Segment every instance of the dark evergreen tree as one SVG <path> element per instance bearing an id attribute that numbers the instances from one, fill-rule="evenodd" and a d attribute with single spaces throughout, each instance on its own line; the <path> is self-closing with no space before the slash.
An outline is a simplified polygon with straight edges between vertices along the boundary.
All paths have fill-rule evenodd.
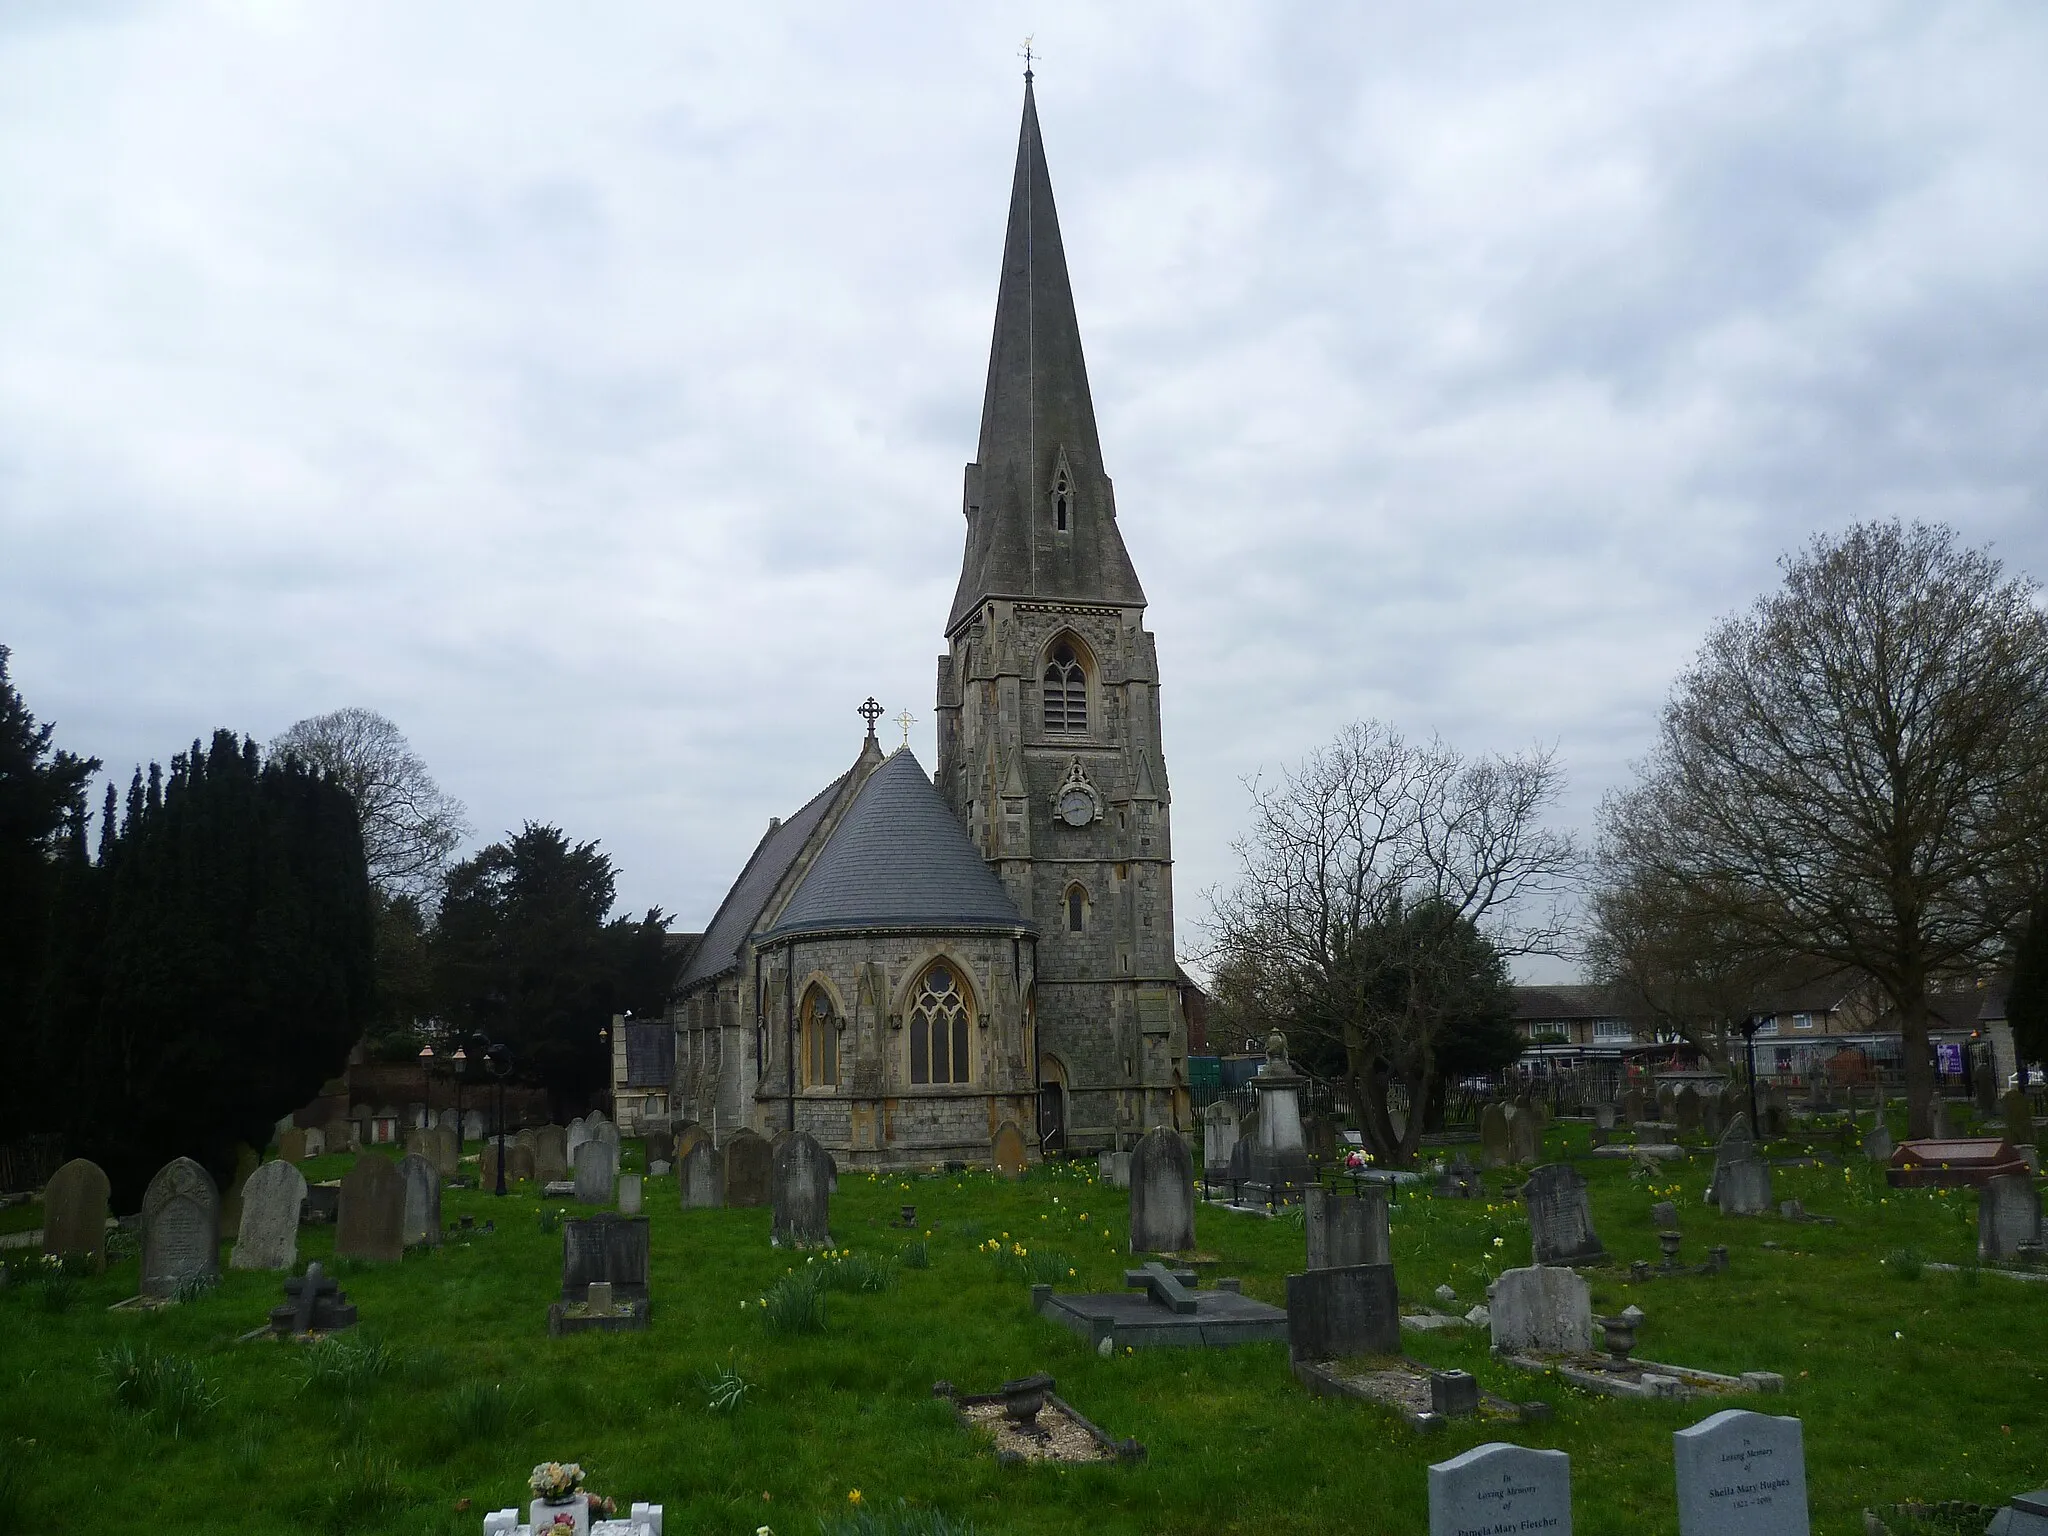
<path id="1" fill-rule="evenodd" d="M 2048 893 L 2036 899 L 2026 927 L 2015 949 L 2013 973 L 2006 1000 L 2006 1012 L 2013 1037 L 2020 1086 L 2027 1086 L 2028 1061 L 2048 1062 Z"/>

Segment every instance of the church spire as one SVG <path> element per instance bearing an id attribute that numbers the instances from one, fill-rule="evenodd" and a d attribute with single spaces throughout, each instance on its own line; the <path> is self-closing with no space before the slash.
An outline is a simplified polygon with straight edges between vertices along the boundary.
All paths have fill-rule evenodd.
<path id="1" fill-rule="evenodd" d="M 1111 484 L 1103 468 L 1079 331 L 1040 132 L 1031 76 L 1028 72 L 976 463 L 967 466 L 964 506 L 968 525 L 962 573 L 947 628 L 951 634 L 989 597 L 1030 598 L 1143 607 L 1144 596 L 1116 526 Z"/>

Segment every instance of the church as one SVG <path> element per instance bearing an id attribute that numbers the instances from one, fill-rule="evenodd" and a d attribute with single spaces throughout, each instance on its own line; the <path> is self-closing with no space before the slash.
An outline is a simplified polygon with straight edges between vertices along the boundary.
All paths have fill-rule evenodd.
<path id="1" fill-rule="evenodd" d="M 672 1119 L 699 1123 L 720 1143 L 742 1127 L 767 1136 L 802 1128 L 848 1169 L 925 1167 L 949 1161 L 1012 1167 L 1048 1154 L 1126 1146 L 1156 1124 L 1190 1128 L 1187 1026 L 1174 942 L 1169 790 L 1161 742 L 1156 643 L 1143 624 L 1146 599 L 1118 529 L 1112 484 L 1105 471 L 1029 71 L 977 451 L 964 476 L 965 553 L 937 667 L 937 764 L 929 774 L 907 747 L 883 754 L 868 701 L 868 733 L 849 769 L 789 816 L 772 821 L 686 961 L 673 1001 Z"/>

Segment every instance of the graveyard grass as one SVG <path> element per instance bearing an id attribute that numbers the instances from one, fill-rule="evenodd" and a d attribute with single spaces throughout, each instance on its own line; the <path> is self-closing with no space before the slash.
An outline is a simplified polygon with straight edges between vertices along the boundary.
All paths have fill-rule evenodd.
<path id="1" fill-rule="evenodd" d="M 1865 1165 L 1779 1171 L 1775 1192 L 1841 1224 L 1792 1225 L 1775 1216 L 1724 1220 L 1700 1202 L 1712 1161 L 1704 1152 L 1647 1181 L 1617 1162 L 1585 1161 L 1598 1232 L 1624 1268 L 1592 1275 L 1595 1312 L 1644 1309 L 1639 1355 L 1723 1372 L 1780 1371 L 1786 1394 L 1670 1404 L 1596 1398 L 1492 1362 L 1483 1329 L 1403 1334 L 1411 1356 L 1472 1371 L 1495 1393 L 1553 1404 L 1552 1422 L 1524 1425 L 1467 1421 L 1425 1438 L 1374 1405 L 1311 1398 L 1290 1378 L 1282 1345 L 1106 1357 L 1029 1311 L 1026 1271 L 1070 1259 L 1062 1289 L 1120 1287 L 1127 1199 L 1075 1167 L 1041 1169 L 1014 1183 L 987 1174 L 843 1179 L 832 1208 L 835 1241 L 881 1261 L 924 1243 L 929 1267 L 896 1264 L 891 1288 L 830 1291 L 822 1333 L 770 1334 L 761 1301 L 804 1257 L 770 1248 L 768 1209 L 679 1211 L 674 1177 L 650 1178 L 652 1330 L 546 1338 L 545 1307 L 558 1294 L 561 1244 L 531 1186 L 506 1198 L 451 1188 L 443 1219 L 496 1219 L 497 1230 L 409 1254 L 402 1264 L 338 1266 L 365 1323 L 342 1348 L 235 1342 L 282 1300 L 279 1274 L 229 1271 L 213 1293 L 154 1312 L 108 1309 L 138 1287 L 133 1250 L 58 1306 L 32 1281 L 0 1290 L 0 1495 L 23 1531 L 475 1533 L 488 1509 L 526 1504 L 525 1474 L 541 1460 L 580 1460 L 598 1492 L 665 1503 L 671 1534 L 892 1530 L 905 1505 L 982 1533 L 1417 1532 L 1427 1529 L 1426 1465 L 1493 1438 L 1569 1452 L 1580 1533 L 1676 1532 L 1671 1433 L 1726 1405 L 1802 1417 L 1816 1532 L 1859 1534 L 1863 1507 L 1951 1499 L 1991 1503 L 2048 1481 L 2048 1287 L 1912 1261 L 1971 1262 L 1975 1195 L 1889 1190 Z M 1081 1413 L 1150 1450 L 1143 1465 L 1000 1466 L 930 1390 L 942 1378 L 971 1393 L 1042 1369 Z M 1404 1195 L 1394 1207 L 1393 1245 L 1404 1304 L 1451 1283 L 1462 1312 L 1500 1269 L 1529 1262 L 1527 1223 L 1489 1174 L 1490 1203 Z M 1201 1209 L 1197 1241 L 1250 1294 L 1278 1304 L 1304 1257 L 1301 1222 Z M 118 1405 L 98 1362 L 115 1351 L 189 1360 L 202 1381 L 166 1374 L 186 1410 L 145 1415 Z M 1728 1274 L 1626 1284 L 1626 1260 L 1658 1257 L 1648 1210 L 1661 1197 L 1677 1201 L 1689 1262 L 1726 1243 Z M 333 1228 L 306 1227 L 299 1259 L 328 1258 Z M 309 1180 L 336 1178 L 346 1158 L 308 1163 Z M 916 1203 L 917 1230 L 890 1227 L 903 1203 Z"/>

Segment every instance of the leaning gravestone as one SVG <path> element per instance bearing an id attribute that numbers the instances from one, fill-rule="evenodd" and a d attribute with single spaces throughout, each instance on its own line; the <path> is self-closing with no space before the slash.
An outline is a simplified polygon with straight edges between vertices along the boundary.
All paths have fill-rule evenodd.
<path id="1" fill-rule="evenodd" d="M 1508 1128 L 1511 1161 L 1522 1165 L 1533 1164 L 1540 1158 L 1542 1125 L 1540 1114 L 1533 1108 L 1517 1106 L 1505 1111 Z"/>
<path id="2" fill-rule="evenodd" d="M 422 1154 L 407 1154 L 398 1167 L 405 1186 L 402 1231 L 403 1245 L 409 1247 L 424 1244 L 438 1244 L 441 1240 L 441 1181 L 439 1172 L 432 1160 Z"/>
<path id="3" fill-rule="evenodd" d="M 1147 1132 L 1130 1155 L 1130 1250 L 1133 1254 L 1186 1252 L 1194 1249 L 1194 1186 L 1192 1160 L 1184 1140 L 1172 1129 L 1161 1126 Z"/>
<path id="4" fill-rule="evenodd" d="M 1025 1139 L 1021 1129 L 1014 1120 L 1004 1120 L 997 1128 L 991 1140 L 991 1163 L 996 1172 L 1009 1177 L 1018 1176 L 1025 1172 L 1027 1165 L 1027 1151 Z"/>
<path id="5" fill-rule="evenodd" d="M 206 1170 L 193 1159 L 180 1157 L 168 1164 L 153 1178 L 145 1193 L 142 1210 L 142 1296 L 159 1298 L 173 1296 L 186 1281 L 219 1279 L 219 1194 Z"/>
<path id="6" fill-rule="evenodd" d="M 1354 1195 L 1337 1194 L 1320 1186 L 1311 1186 L 1303 1193 L 1308 1270 L 1390 1264 L 1390 1218 L 1385 1190 L 1369 1189 Z"/>
<path id="7" fill-rule="evenodd" d="M 1529 1215 L 1534 1263 L 1538 1265 L 1586 1263 L 1604 1260 L 1606 1253 L 1591 1223 L 1585 1180 L 1567 1163 L 1541 1166 L 1533 1171 L 1522 1193 Z"/>
<path id="8" fill-rule="evenodd" d="M 1227 1180 L 1232 1152 L 1238 1144 L 1240 1132 L 1239 1117 L 1235 1107 L 1228 1100 L 1213 1101 L 1203 1111 L 1204 1172 L 1208 1181 L 1221 1183 Z"/>
<path id="9" fill-rule="evenodd" d="M 771 1204 L 772 1151 L 767 1141 L 754 1132 L 742 1130 L 729 1137 L 722 1152 L 724 1179 L 724 1204 L 734 1207 L 759 1207 Z"/>
<path id="10" fill-rule="evenodd" d="M 1499 1351 L 1524 1350 L 1542 1354 L 1581 1354 L 1590 1348 L 1592 1332 L 1590 1289 L 1586 1281 L 1569 1268 L 1539 1266 L 1506 1271 L 1488 1288 L 1488 1308 L 1492 1347 Z"/>
<path id="11" fill-rule="evenodd" d="M 51 1178 L 45 1189 L 42 1252 L 58 1258 L 86 1260 L 95 1274 L 104 1271 L 110 1181 L 95 1163 L 81 1158 L 64 1163 Z"/>
<path id="12" fill-rule="evenodd" d="M 1521 1533 L 1538 1533 L 1542 1536 L 1571 1536 L 1570 1469 L 1567 1453 L 1553 1450 L 1534 1450 L 1494 1441 L 1428 1468 L 1430 1536 L 1517 1536 Z"/>
<path id="13" fill-rule="evenodd" d="M 246 1183 L 237 1240 L 229 1261 L 233 1269 L 290 1270 L 296 1266 L 296 1247 L 300 1213 L 309 1188 L 303 1176 L 293 1164 L 281 1159 L 263 1164 Z"/>
<path id="14" fill-rule="evenodd" d="M 829 1246 L 829 1212 L 830 1160 L 821 1145 L 806 1132 L 800 1130 L 784 1136 L 774 1150 L 772 1172 L 772 1211 L 771 1240 L 779 1246 L 805 1248 Z"/>
<path id="15" fill-rule="evenodd" d="M 1362 1355 L 1398 1354 L 1400 1350 L 1400 1322 L 1394 1269 L 1390 1262 L 1320 1269 L 1286 1277 L 1288 1339 L 1291 1359 L 1326 1360 Z"/>
<path id="16" fill-rule="evenodd" d="M 1512 1144 L 1506 1111 L 1500 1103 L 1488 1103 L 1479 1120 L 1483 1168 L 1497 1168 L 1507 1166 L 1512 1160 Z"/>
<path id="17" fill-rule="evenodd" d="M 1725 1410 L 1673 1435 L 1680 1536 L 1809 1536 L 1809 1523 L 1801 1420 L 1738 1409 Z"/>
<path id="18" fill-rule="evenodd" d="M 594 1138 L 581 1143 L 575 1154 L 575 1199 L 587 1204 L 609 1204 L 613 1197 L 617 1169 L 615 1150 L 609 1145 Z"/>
<path id="19" fill-rule="evenodd" d="M 2021 1256 L 2022 1245 L 2030 1245 L 2037 1250 L 2043 1239 L 2042 1202 L 2031 1175 L 2007 1174 L 1992 1177 L 1980 1188 L 1978 1218 L 1978 1258 L 1985 1263 L 2009 1262 Z"/>
<path id="20" fill-rule="evenodd" d="M 396 1165 L 382 1155 L 366 1152 L 361 1154 L 341 1181 L 334 1251 L 337 1258 L 353 1258 L 373 1262 L 397 1262 L 404 1257 L 405 1182 Z"/>
<path id="21" fill-rule="evenodd" d="M 700 1137 L 683 1156 L 678 1168 L 678 1178 L 681 1208 L 686 1209 L 714 1208 L 723 1205 L 723 1190 L 718 1151 L 708 1137 Z"/>

